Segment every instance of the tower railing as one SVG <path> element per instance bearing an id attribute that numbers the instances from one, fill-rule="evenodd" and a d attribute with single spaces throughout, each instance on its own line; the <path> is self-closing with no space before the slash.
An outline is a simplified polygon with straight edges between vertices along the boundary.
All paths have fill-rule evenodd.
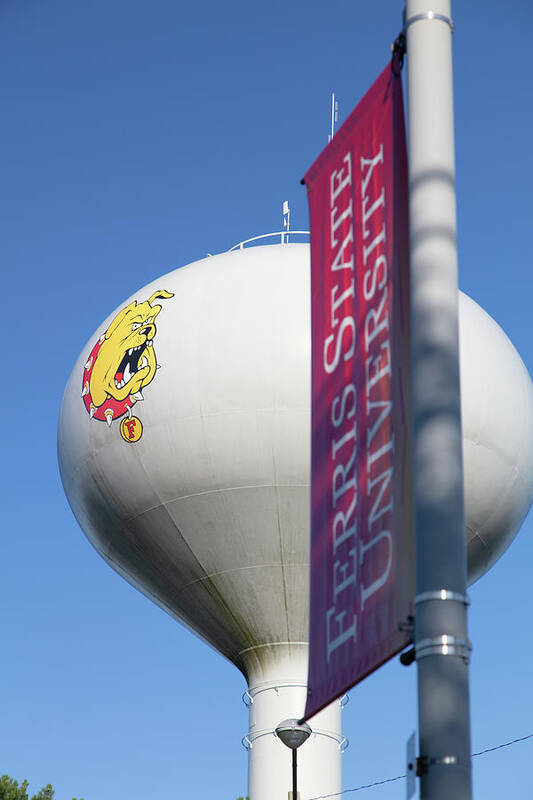
<path id="1" fill-rule="evenodd" d="M 280 231 L 258 235 L 259 236 L 252 237 L 237 244 L 229 249 L 228 252 L 230 252 L 241 249 L 253 242 L 274 237 L 280 237 L 280 243 L 285 244 L 289 243 L 289 238 L 296 235 L 309 237 L 310 233 L 307 231 L 289 230 L 291 231 Z"/>

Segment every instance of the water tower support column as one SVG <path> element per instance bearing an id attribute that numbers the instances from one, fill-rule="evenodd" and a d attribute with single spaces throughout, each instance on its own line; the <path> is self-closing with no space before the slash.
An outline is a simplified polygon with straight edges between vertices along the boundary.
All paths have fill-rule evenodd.
<path id="1" fill-rule="evenodd" d="M 292 651 L 302 651 L 290 654 L 283 652 L 285 648 L 281 644 L 278 658 L 258 675 L 250 675 L 249 688 L 244 697 L 249 710 L 249 731 L 243 741 L 249 752 L 249 770 L 248 793 L 251 800 L 286 800 L 293 784 L 291 753 L 286 745 L 275 733 L 276 728 L 284 721 L 301 718 L 304 712 L 307 693 L 307 646 L 290 645 Z M 336 700 L 308 721 L 312 734 L 298 749 L 298 792 L 302 799 L 341 792 L 341 757 L 347 742 L 341 731 L 341 712 L 344 702 Z"/>
<path id="2" fill-rule="evenodd" d="M 458 303 L 455 181 L 451 39 L 452 27 L 449 0 L 407 0 L 405 22 L 407 42 L 408 76 L 410 225 L 414 431 L 416 563 L 416 603 L 415 646 L 418 676 L 420 800 L 471 800 L 471 789 L 468 644 L 466 610 L 466 545 L 463 494 L 462 444 L 458 341 Z"/>

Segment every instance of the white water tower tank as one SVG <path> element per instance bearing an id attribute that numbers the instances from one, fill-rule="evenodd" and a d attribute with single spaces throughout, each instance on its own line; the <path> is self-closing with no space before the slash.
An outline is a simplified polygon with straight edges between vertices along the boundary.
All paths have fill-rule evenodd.
<path id="1" fill-rule="evenodd" d="M 309 557 L 310 359 L 309 245 L 288 243 L 240 249 L 190 264 L 163 276 L 137 292 L 102 323 L 82 351 L 65 390 L 58 431 L 59 464 L 65 491 L 79 524 L 104 559 L 130 583 L 220 651 L 240 669 L 248 681 L 249 729 L 249 793 L 252 800 L 286 800 L 291 778 L 288 751 L 272 732 L 281 720 L 301 716 L 305 704 L 307 669 Z M 460 295 L 460 337 L 466 505 L 470 583 L 482 575 L 511 542 L 529 508 L 533 489 L 533 394 L 529 375 L 506 335 L 476 303 Z M 299 751 L 299 787 L 303 798 L 341 791 L 340 754 L 343 742 L 338 701 L 310 721 L 314 733 Z"/>

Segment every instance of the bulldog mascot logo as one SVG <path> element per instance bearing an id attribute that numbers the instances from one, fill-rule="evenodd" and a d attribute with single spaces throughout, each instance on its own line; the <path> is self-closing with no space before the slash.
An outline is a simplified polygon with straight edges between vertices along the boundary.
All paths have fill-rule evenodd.
<path id="1" fill-rule="evenodd" d="M 93 348 L 84 369 L 82 384 L 82 398 L 91 419 L 107 422 L 110 427 L 113 421 L 122 418 L 119 431 L 126 442 L 137 442 L 142 434 L 142 422 L 132 414 L 131 410 L 135 403 L 144 399 L 142 391 L 155 377 L 158 367 L 153 341 L 157 332 L 154 320 L 163 308 L 159 305 L 151 306 L 155 299 L 170 299 L 174 294 L 164 290 L 159 290 L 143 303 L 132 302 L 118 313 Z"/>

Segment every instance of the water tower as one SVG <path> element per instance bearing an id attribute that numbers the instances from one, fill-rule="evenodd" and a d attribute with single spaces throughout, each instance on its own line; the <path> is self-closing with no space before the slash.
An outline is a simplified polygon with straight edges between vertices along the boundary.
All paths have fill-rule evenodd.
<path id="1" fill-rule="evenodd" d="M 302 715 L 306 696 L 309 570 L 310 352 L 309 246 L 282 241 L 278 244 L 240 248 L 184 266 L 140 289 L 105 320 L 83 349 L 65 390 L 57 440 L 62 481 L 74 514 L 91 543 L 120 575 L 230 659 L 246 677 L 250 723 L 245 742 L 249 749 L 249 793 L 252 800 L 286 800 L 291 781 L 290 758 L 273 731 L 281 720 Z M 469 579 L 475 581 L 497 560 L 516 534 L 531 503 L 533 491 L 533 393 L 529 375 L 506 335 L 479 306 L 462 294 L 460 301 L 461 368 Z M 314 732 L 299 752 L 299 785 L 302 799 L 340 791 L 342 738 L 339 701 L 309 721 Z"/>

